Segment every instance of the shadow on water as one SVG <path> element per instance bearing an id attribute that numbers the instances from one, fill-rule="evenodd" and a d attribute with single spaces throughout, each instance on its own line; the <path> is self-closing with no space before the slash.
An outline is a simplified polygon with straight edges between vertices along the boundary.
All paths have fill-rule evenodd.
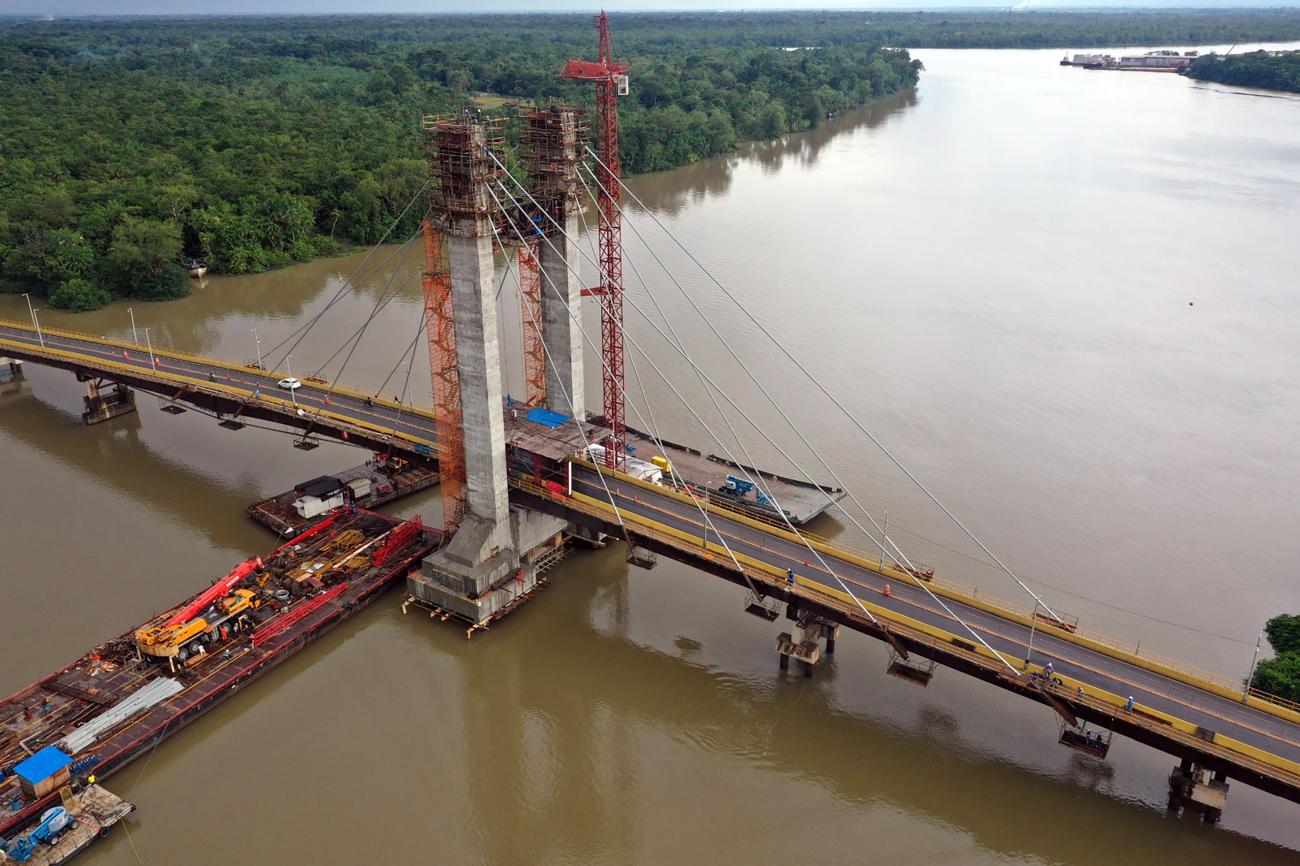
<path id="1" fill-rule="evenodd" d="M 917 91 L 913 88 L 863 107 L 845 112 L 810 131 L 786 135 L 770 141 L 741 143 L 733 154 L 707 159 L 669 171 L 636 175 L 627 179 L 630 187 L 647 206 L 659 212 L 674 215 L 687 206 L 728 192 L 735 169 L 747 164 L 756 164 L 768 173 L 774 173 L 789 163 L 804 167 L 814 165 L 828 143 L 846 134 L 880 127 L 897 115 L 914 108 L 920 103 Z"/>
<path id="2" fill-rule="evenodd" d="M 512 621 L 462 655 L 464 724 L 472 801 L 502 809 L 526 839 L 545 840 L 552 854 L 607 853 L 612 840 L 634 840 L 639 819 L 628 812 L 636 798 L 608 796 L 635 785 L 647 756 L 637 753 L 631 730 L 642 724 L 681 740 L 781 774 L 813 781 L 861 810 L 884 803 L 967 832 L 983 849 L 1055 862 L 1077 862 L 1081 851 L 1100 851 L 1101 836 L 1143 840 L 1127 862 L 1292 862 L 1293 852 L 1261 840 L 1120 799 L 1111 790 L 1113 767 L 1087 758 L 1072 759 L 1063 778 L 1048 775 L 981 753 L 960 739 L 960 719 L 942 707 L 921 706 L 916 724 L 909 728 L 846 710 L 834 700 L 835 661 L 815 679 L 772 682 L 719 671 L 693 660 L 702 644 L 684 636 L 675 640 L 676 654 L 644 646 L 618 633 L 628 608 L 626 575 L 583 567 L 581 581 L 572 561 L 560 611 L 548 599 L 524 616 L 547 618 L 547 625 L 535 628 L 523 620 Z M 524 801 L 522 718 L 547 718 L 554 752 L 563 756 L 551 795 L 542 804 Z M 512 853 L 512 834 L 488 834 L 492 862 L 506 862 Z M 592 625 L 584 611 L 610 604 L 616 611 L 613 633 Z M 413 619 L 411 629 L 436 652 L 448 649 L 439 630 Z M 486 675 L 511 687 L 484 696 L 475 684 Z M 589 809 L 590 821 L 563 820 L 564 812 Z M 557 680 L 555 660 L 570 659 Z M 589 757 L 598 742 L 600 761 Z"/>
<path id="3" fill-rule="evenodd" d="M 215 546 L 240 549 L 247 543 L 246 527 L 237 521 L 212 520 L 212 502 L 249 503 L 262 497 L 252 478 L 223 483 L 152 447 L 143 434 L 141 414 L 132 413 L 92 427 L 84 426 L 78 414 L 58 408 L 26 388 L 22 393 L 0 397 L 0 431 L 26 446 L 41 459 L 65 465 L 88 477 L 94 485 L 108 487 L 197 531 L 204 533 Z M 139 401 L 151 399 L 143 394 L 136 394 Z M 78 438 L 79 442 L 69 444 L 69 438 Z"/>

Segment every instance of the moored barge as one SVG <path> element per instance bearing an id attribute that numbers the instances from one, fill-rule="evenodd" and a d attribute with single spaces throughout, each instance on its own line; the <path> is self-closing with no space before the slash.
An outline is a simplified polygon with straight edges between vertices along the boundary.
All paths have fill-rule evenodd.
<path id="1" fill-rule="evenodd" d="M 74 784 L 93 775 L 102 780 L 368 604 L 440 543 L 443 535 L 415 518 L 408 521 L 350 507 L 332 512 L 326 520 L 265 556 L 246 561 L 221 580 L 161 616 L 95 648 L 78 659 L 0 702 L 0 836 L 9 836 L 59 802 L 60 790 L 33 790 L 12 769 L 37 752 L 53 748 L 67 755 Z"/>

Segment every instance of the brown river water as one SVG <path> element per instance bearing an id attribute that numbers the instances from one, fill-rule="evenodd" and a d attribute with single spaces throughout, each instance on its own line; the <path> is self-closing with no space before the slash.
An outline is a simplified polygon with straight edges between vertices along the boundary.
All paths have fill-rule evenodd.
<path id="1" fill-rule="evenodd" d="M 1176 76 L 1092 72 L 1056 66 L 1061 52 L 927 51 L 921 88 L 799 135 L 679 170 L 631 179 L 629 185 L 763 323 L 1010 566 L 1083 624 L 1230 676 L 1245 676 L 1264 619 L 1300 607 L 1297 491 L 1300 470 L 1300 99 L 1195 83 Z M 93 864 L 618 863 L 1296 863 L 1298 807 L 1236 784 L 1219 828 L 1164 813 L 1169 757 L 1118 738 L 1104 765 L 1059 747 L 1053 713 L 942 669 L 926 690 L 887 676 L 884 647 L 851 634 L 812 680 L 778 675 L 774 625 L 744 615 L 740 590 L 673 562 L 631 571 L 615 548 L 573 554 L 538 600 L 480 637 L 400 610 L 397 590 L 109 781 L 140 807 L 128 827 L 78 861 Z M 79 423 L 81 388 L 69 374 L 28 366 L 28 391 L 0 399 L 1 693 L 7 693 L 189 594 L 274 539 L 242 513 L 246 503 L 366 456 L 338 444 L 300 453 L 278 432 L 222 430 L 196 412 L 170 417 L 142 394 L 139 414 L 89 429 Z M 783 443 L 795 444 L 783 415 L 793 419 L 913 557 L 988 595 L 1023 601 L 1021 591 L 839 415 L 643 214 L 628 217 L 782 405 L 771 410 L 629 229 L 627 237 L 630 300 L 648 311 L 652 293 L 705 369 Z M 186 300 L 133 307 L 155 343 L 242 361 L 266 352 L 327 304 L 365 259 L 359 254 L 250 277 L 208 279 Z M 346 339 L 393 279 L 401 290 L 377 316 L 340 378 L 354 386 L 400 392 L 420 310 L 416 251 L 388 247 L 364 264 L 377 273 L 344 291 L 288 361 L 296 375 L 315 371 Z M 642 357 L 634 355 L 664 436 L 718 450 Z M 690 370 L 631 308 L 628 332 L 696 407 L 709 405 Z M 42 324 L 130 337 L 127 304 L 77 316 L 41 311 Z M 520 393 L 519 306 L 509 280 L 501 299 L 508 382 Z M 409 390 L 427 403 L 427 357 L 417 350 Z M 426 493 L 395 509 L 439 518 L 438 496 Z M 815 529 L 861 545 L 856 530 L 824 517 Z M 780 456 L 746 433 L 755 461 L 781 469 Z M 0 317 L 26 318 L 22 298 L 0 297 Z M 588 394 L 600 392 L 590 354 Z"/>

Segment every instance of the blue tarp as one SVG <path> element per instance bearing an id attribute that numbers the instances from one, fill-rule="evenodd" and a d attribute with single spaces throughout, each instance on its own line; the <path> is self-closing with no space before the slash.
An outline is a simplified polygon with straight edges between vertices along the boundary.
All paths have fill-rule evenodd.
<path id="1" fill-rule="evenodd" d="M 541 424 L 550 428 L 558 428 L 571 421 L 573 417 L 541 408 L 535 408 L 526 413 L 525 418 L 530 421 Z"/>
<path id="2" fill-rule="evenodd" d="M 31 757 L 15 765 L 14 773 L 34 785 L 48 778 L 60 770 L 72 763 L 72 758 L 56 747 L 50 745 L 36 753 Z"/>

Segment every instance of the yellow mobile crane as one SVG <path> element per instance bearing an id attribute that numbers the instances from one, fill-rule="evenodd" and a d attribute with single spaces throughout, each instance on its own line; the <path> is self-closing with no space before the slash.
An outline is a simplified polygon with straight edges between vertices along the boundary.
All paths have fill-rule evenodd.
<path id="1" fill-rule="evenodd" d="M 224 578 L 183 607 L 163 615 L 135 633 L 136 645 L 142 655 L 176 660 L 182 663 L 205 650 L 206 645 L 221 642 L 240 629 L 247 612 L 260 607 L 261 599 L 256 591 L 232 588 L 252 573 L 261 565 L 260 557 L 243 562 Z"/>

